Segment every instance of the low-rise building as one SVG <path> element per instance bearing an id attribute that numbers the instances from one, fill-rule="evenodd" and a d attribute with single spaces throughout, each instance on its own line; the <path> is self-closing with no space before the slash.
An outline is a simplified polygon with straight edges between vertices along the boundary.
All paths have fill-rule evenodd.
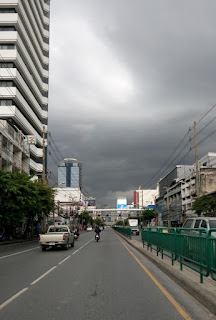
<path id="1" fill-rule="evenodd" d="M 152 208 L 150 209 L 154 208 L 155 200 L 156 197 L 158 197 L 158 188 L 156 189 L 144 189 L 141 187 L 139 187 L 139 189 L 135 191 L 134 192 L 134 206 L 139 209 Z"/>
<path id="2" fill-rule="evenodd" d="M 159 225 L 164 225 L 177 226 L 181 224 L 185 218 L 196 215 L 192 208 L 192 206 L 197 196 L 196 187 L 196 175 L 195 164 L 191 165 L 192 166 L 178 165 L 162 179 L 158 182 L 159 188 L 159 194 L 155 201 L 155 210 L 157 217 L 157 221 Z M 211 193 L 216 190 L 216 153 L 209 153 L 199 160 L 199 196 Z"/>

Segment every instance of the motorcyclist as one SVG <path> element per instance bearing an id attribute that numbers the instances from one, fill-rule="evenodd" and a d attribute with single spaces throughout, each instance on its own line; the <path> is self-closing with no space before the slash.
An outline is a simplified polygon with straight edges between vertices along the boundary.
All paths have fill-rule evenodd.
<path id="1" fill-rule="evenodd" d="M 96 226 L 95 231 L 95 237 L 97 233 L 99 237 L 100 240 L 100 233 L 101 231 L 99 227 L 100 226 Z"/>

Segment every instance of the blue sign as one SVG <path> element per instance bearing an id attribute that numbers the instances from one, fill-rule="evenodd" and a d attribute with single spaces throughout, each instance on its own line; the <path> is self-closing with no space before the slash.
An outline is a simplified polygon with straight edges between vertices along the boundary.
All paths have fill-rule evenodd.
<path id="1" fill-rule="evenodd" d="M 154 210 L 155 206 L 153 205 L 149 205 L 145 207 L 145 209 L 152 210 Z"/>
<path id="2" fill-rule="evenodd" d="M 127 204 L 118 204 L 117 207 L 117 209 L 127 209 Z"/>

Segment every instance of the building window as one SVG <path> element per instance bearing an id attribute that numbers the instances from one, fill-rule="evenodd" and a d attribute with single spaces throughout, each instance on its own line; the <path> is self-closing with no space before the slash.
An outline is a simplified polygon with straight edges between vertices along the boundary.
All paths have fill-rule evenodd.
<path id="1" fill-rule="evenodd" d="M 16 13 L 16 12 L 15 8 L 0 8 L 0 13 Z"/>
<path id="2" fill-rule="evenodd" d="M 13 26 L 0 26 L 0 31 L 16 31 L 15 27 Z"/>
<path id="3" fill-rule="evenodd" d="M 48 25 L 44 23 L 44 29 L 48 31 L 49 31 L 49 25 Z"/>
<path id="4" fill-rule="evenodd" d="M 13 100 L 11 99 L 0 99 L 0 106 L 12 106 L 13 104 Z"/>
<path id="5" fill-rule="evenodd" d="M 0 87 L 14 87 L 15 86 L 13 81 L 1 81 L 0 79 Z"/>
<path id="6" fill-rule="evenodd" d="M 49 44 L 49 39 L 45 37 L 44 36 L 43 41 L 47 44 Z"/>
<path id="7" fill-rule="evenodd" d="M 0 68 L 15 68 L 15 66 L 13 62 L 0 62 Z"/>
<path id="8" fill-rule="evenodd" d="M 6 50 L 10 50 L 15 48 L 15 45 L 13 44 L 0 44 L 0 51 L 2 49 Z"/>

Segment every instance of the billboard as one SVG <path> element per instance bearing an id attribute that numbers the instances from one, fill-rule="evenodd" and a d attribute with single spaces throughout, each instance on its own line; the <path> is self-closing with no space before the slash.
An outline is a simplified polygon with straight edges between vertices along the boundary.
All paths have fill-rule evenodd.
<path id="1" fill-rule="evenodd" d="M 118 198 L 117 201 L 117 209 L 127 209 L 127 199 L 125 198 Z"/>

